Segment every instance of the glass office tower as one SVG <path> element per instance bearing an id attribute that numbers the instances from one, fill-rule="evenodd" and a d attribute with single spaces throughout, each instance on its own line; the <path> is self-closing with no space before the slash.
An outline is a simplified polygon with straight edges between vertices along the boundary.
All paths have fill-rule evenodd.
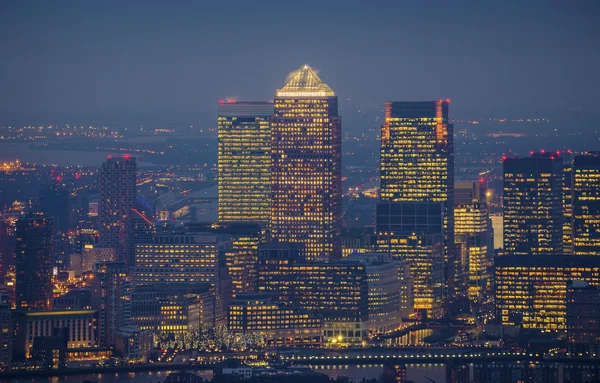
<path id="1" fill-rule="evenodd" d="M 314 260 L 324 260 L 341 257 L 341 119 L 338 115 L 338 100 L 334 93 L 309 66 L 304 66 L 291 75 L 283 88 L 277 91 L 275 99 L 271 146 L 272 154 L 272 185 L 271 233 L 273 241 L 301 243 L 305 245 L 307 258 Z"/>
<path id="2" fill-rule="evenodd" d="M 219 222 L 246 222 L 266 225 L 270 217 L 270 172 L 271 160 L 270 147 L 271 133 L 270 120 L 273 114 L 273 103 L 265 102 L 221 102 L 219 106 L 218 129 L 218 216 Z"/>
<path id="3" fill-rule="evenodd" d="M 516 158 L 509 158 L 504 161 L 504 192 L 503 196 L 504 226 L 504 252 L 508 255 L 563 255 L 563 196 L 562 185 L 563 175 L 562 158 L 555 153 L 536 153 L 530 157 Z"/>
<path id="4" fill-rule="evenodd" d="M 440 100 L 419 102 L 385 102 L 385 122 L 382 126 L 381 136 L 380 181 L 380 200 L 376 212 L 377 233 L 381 239 L 387 237 L 391 241 L 398 235 L 441 235 L 443 243 L 442 252 L 443 285 L 447 299 L 454 295 L 455 286 L 454 279 L 454 168 L 453 125 L 448 123 L 449 102 Z M 429 314 L 439 315 L 441 308 L 436 306 L 438 301 L 433 295 L 428 301 L 433 305 L 426 308 Z M 415 296 L 421 288 L 422 291 L 438 291 L 434 286 L 419 286 L 415 281 Z M 419 278 L 425 281 L 435 285 L 433 278 Z M 409 262 L 415 263 L 416 259 Z"/>
<path id="5" fill-rule="evenodd" d="M 575 157 L 573 165 L 573 182 L 572 186 L 573 200 L 573 246 L 575 255 L 591 255 L 596 256 L 600 255 L 600 152 L 592 152 L 585 155 Z"/>

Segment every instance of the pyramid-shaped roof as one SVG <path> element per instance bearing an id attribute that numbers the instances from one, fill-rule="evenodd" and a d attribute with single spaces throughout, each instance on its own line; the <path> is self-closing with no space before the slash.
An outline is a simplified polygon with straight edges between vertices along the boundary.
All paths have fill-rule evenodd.
<path id="1" fill-rule="evenodd" d="M 335 95 L 332 89 L 328 85 L 324 83 L 312 68 L 307 65 L 305 65 L 290 75 L 286 83 L 282 89 L 277 90 L 276 95 L 282 97 L 290 97 L 333 96 Z"/>

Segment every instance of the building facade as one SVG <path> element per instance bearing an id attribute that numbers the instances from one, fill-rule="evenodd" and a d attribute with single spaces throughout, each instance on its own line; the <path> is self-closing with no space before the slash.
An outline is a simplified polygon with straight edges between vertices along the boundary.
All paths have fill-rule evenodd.
<path id="1" fill-rule="evenodd" d="M 36 337 L 49 337 L 55 335 L 55 330 L 59 329 L 66 328 L 67 348 L 71 349 L 90 348 L 94 348 L 99 346 L 98 310 L 50 310 L 46 311 L 18 312 L 15 313 L 16 334 L 15 351 L 15 356 L 17 360 L 31 357 L 32 346 Z"/>
<path id="2" fill-rule="evenodd" d="M 503 165 L 504 178 L 503 199 L 504 253 L 508 255 L 563 255 L 563 229 L 562 182 L 563 176 L 562 157 L 554 153 L 537 153 L 529 157 L 505 159 Z"/>
<path id="3" fill-rule="evenodd" d="M 600 287 L 596 286 L 592 286 L 588 283 L 577 281 L 567 281 L 566 314 L 567 350 L 570 355 L 587 357 L 600 355 Z"/>
<path id="4" fill-rule="evenodd" d="M 270 196 L 271 190 L 270 168 L 271 164 L 271 118 L 273 114 L 273 103 L 265 102 L 221 102 L 219 106 L 218 127 L 218 214 L 219 222 L 249 222 L 267 225 L 269 221 L 271 212 Z"/>
<path id="5" fill-rule="evenodd" d="M 101 166 L 98 173 L 98 195 L 99 247 L 117 248 L 118 260 L 133 265 L 135 255 L 131 253 L 132 221 L 132 210 L 135 206 L 136 198 L 136 159 L 126 155 L 122 157 L 109 158 Z"/>
<path id="6" fill-rule="evenodd" d="M 399 213 L 401 218 L 395 222 L 413 221 L 413 216 L 418 218 L 414 221 L 415 227 L 403 226 L 387 231 L 396 234 L 438 234 L 442 236 L 444 245 L 442 255 L 443 293 L 450 301 L 454 293 L 455 285 L 453 272 L 454 268 L 454 160 L 453 125 L 449 123 L 449 102 L 440 100 L 421 102 L 385 102 L 385 121 L 381 130 L 380 171 L 380 203 L 394 204 L 406 204 L 407 209 L 389 207 L 389 214 Z M 380 226 L 380 221 L 385 221 L 385 208 L 378 208 L 377 219 L 377 233 L 386 232 L 384 227 Z M 413 213 L 412 204 L 418 204 L 418 210 Z M 427 204 L 439 206 L 428 206 L 433 216 L 429 216 Z M 441 223 L 437 221 L 441 210 Z"/>
<path id="7" fill-rule="evenodd" d="M 414 311 L 422 317 L 437 319 L 442 317 L 444 312 L 443 291 L 444 285 L 443 260 L 444 242 L 441 234 L 425 234 L 385 232 L 380 232 L 380 234 L 371 236 L 369 240 L 369 247 L 376 251 L 391 254 L 394 258 L 406 261 L 410 269 L 410 277 L 412 285 L 412 292 L 409 296 L 412 300 Z"/>
<path id="8" fill-rule="evenodd" d="M 322 330 L 322 322 L 320 318 L 315 318 L 308 313 L 297 309 L 292 306 L 273 301 L 269 293 L 239 293 L 230 306 L 228 312 L 228 329 L 234 333 L 253 334 L 259 335 L 265 338 L 265 342 L 270 346 L 284 346 L 317 347 L 321 346 Z"/>
<path id="9" fill-rule="evenodd" d="M 100 345 L 104 347 L 110 347 L 114 345 L 115 336 L 115 332 L 122 327 L 130 324 L 131 308 L 131 278 L 129 274 L 127 264 L 123 262 L 119 262 L 101 261 L 96 263 L 94 267 L 94 277 L 92 285 L 92 307 L 97 307 L 99 311 L 98 316 L 99 340 Z"/>
<path id="10" fill-rule="evenodd" d="M 284 243 L 277 243 L 260 248 L 258 290 L 270 295 L 275 300 L 304 310 L 323 320 L 324 342 L 338 341 L 349 344 L 359 344 L 367 334 L 368 322 L 368 284 L 366 266 L 360 263 L 330 262 L 310 262 L 298 257 L 301 253 L 292 245 Z M 277 250 L 277 245 L 282 248 Z"/>
<path id="11" fill-rule="evenodd" d="M 36 310 L 50 309 L 51 304 L 53 287 L 52 282 L 52 272 L 53 264 L 52 255 L 53 237 L 52 218 L 40 216 L 27 216 L 17 221 L 16 234 L 17 241 L 15 262 L 16 268 L 16 302 L 17 308 Z"/>
<path id="12" fill-rule="evenodd" d="M 176 284 L 187 283 L 191 285 L 209 284 L 211 293 L 215 296 L 214 312 L 215 325 L 225 325 L 225 309 L 232 297 L 231 284 L 225 260 L 225 253 L 231 249 L 231 242 L 228 236 L 214 232 L 204 232 L 204 228 L 195 233 L 188 228 L 177 232 L 158 234 L 154 236 L 153 243 L 137 244 L 136 259 L 133 281 L 137 285 L 154 284 L 158 283 L 167 284 Z"/>
<path id="13" fill-rule="evenodd" d="M 492 261 L 492 231 L 486 194 L 486 184 L 484 179 L 477 181 L 455 182 L 455 206 L 454 210 L 455 220 L 455 243 L 461 242 L 464 246 L 467 253 L 467 283 L 468 289 L 467 294 L 470 300 L 477 301 L 483 298 L 483 292 L 490 283 L 489 266 Z"/>
<path id="14" fill-rule="evenodd" d="M 564 332 L 566 328 L 567 308 L 567 281 L 576 280 L 588 283 L 593 286 L 600 286 L 600 258 L 588 256 L 548 256 L 540 257 L 533 255 L 507 255 L 495 258 L 496 316 L 502 324 L 511 325 L 521 325 L 526 329 Z"/>
<path id="15" fill-rule="evenodd" d="M 572 187 L 573 199 L 573 250 L 575 255 L 585 255 L 596 256 L 600 255 L 600 152 L 592 152 L 585 155 L 575 157 L 573 165 L 573 183 Z"/>
<path id="16" fill-rule="evenodd" d="M 273 240 L 283 242 L 295 242 L 305 244 L 307 257 L 311 259 L 324 260 L 341 257 L 341 231 L 342 223 L 341 200 L 341 119 L 338 114 L 338 100 L 333 91 L 323 82 L 312 68 L 304 66 L 291 75 L 283 88 L 277 91 L 275 99 L 271 141 L 271 202 L 271 234 Z"/>
<path id="17" fill-rule="evenodd" d="M 156 284 L 135 286 L 132 292 L 131 305 L 131 323 L 143 330 L 163 331 L 173 333 L 180 333 L 192 331 L 202 328 L 206 329 L 214 327 L 214 313 L 215 297 L 208 284 L 195 286 L 182 283 L 183 284 Z"/>

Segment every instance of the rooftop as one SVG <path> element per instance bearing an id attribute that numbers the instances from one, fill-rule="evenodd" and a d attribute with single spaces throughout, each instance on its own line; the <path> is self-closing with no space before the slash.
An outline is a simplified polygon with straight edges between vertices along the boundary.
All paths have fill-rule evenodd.
<path id="1" fill-rule="evenodd" d="M 333 96 L 335 95 L 333 91 L 328 85 L 324 83 L 313 69 L 307 65 L 305 65 L 288 76 L 286 83 L 282 89 L 277 90 L 276 95 L 279 97 L 315 97 L 313 96 L 322 97 Z"/>

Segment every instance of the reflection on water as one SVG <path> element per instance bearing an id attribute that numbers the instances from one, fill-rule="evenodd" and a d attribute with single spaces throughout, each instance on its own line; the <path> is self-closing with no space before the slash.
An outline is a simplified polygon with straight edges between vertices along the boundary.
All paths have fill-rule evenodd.
<path id="1" fill-rule="evenodd" d="M 27 382 L 34 383 L 82 383 L 86 381 L 102 383 L 122 382 L 141 383 L 162 383 L 172 371 L 150 371 L 148 372 L 135 372 L 121 373 L 95 374 L 71 376 L 51 377 L 21 378 L 4 380 L 0 379 L 0 383 L 23 383 Z M 194 372 L 204 380 L 210 380 L 212 377 L 212 371 L 196 371 Z"/>
<path id="2" fill-rule="evenodd" d="M 171 372 L 170 371 L 154 372 L 138 372 L 82 375 L 77 376 L 45 377 L 10 379 L 4 380 L 0 379 L 0 383 L 81 383 L 88 381 L 102 383 L 122 382 L 141 383 L 162 383 Z M 377 378 L 384 372 L 384 366 L 381 364 L 366 364 L 364 365 L 338 365 L 334 366 L 316 365 L 310 367 L 314 370 L 325 374 L 332 378 L 343 376 L 350 378 L 358 382 L 364 379 L 372 379 Z M 438 382 L 445 382 L 445 376 L 446 368 L 444 364 L 406 364 L 407 379 L 419 383 L 431 383 L 431 380 Z M 212 379 L 212 371 L 195 371 L 196 374 L 206 381 Z"/>
<path id="3" fill-rule="evenodd" d="M 389 339 L 385 342 L 389 345 L 396 346 L 420 346 L 425 345 L 424 339 L 434 334 L 434 330 L 430 329 L 423 329 L 419 330 L 415 330 L 405 335 L 396 338 Z"/>
<path id="4" fill-rule="evenodd" d="M 311 366 L 314 370 L 325 374 L 332 378 L 336 378 L 342 376 L 350 378 L 359 383 L 363 379 L 372 379 L 377 378 L 384 372 L 384 366 L 381 364 L 366 364 L 364 365 L 346 365 L 328 366 L 322 365 Z M 446 381 L 446 365 L 441 363 L 430 363 L 426 364 L 406 364 L 406 378 L 417 383 L 431 383 L 432 380 L 436 382 L 442 383 Z"/>

